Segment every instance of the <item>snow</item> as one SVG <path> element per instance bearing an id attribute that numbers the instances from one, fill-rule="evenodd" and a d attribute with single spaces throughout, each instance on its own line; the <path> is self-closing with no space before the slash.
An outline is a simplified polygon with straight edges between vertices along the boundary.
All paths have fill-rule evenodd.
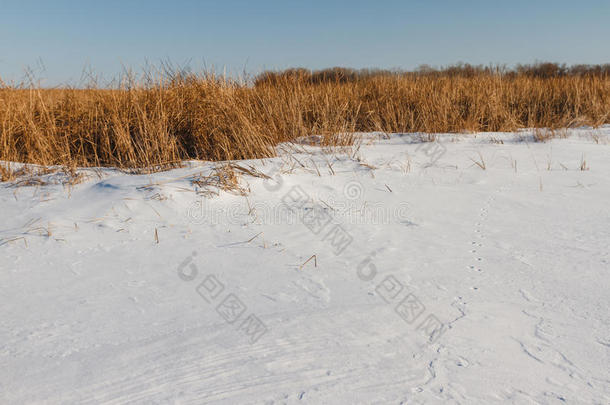
<path id="1" fill-rule="evenodd" d="M 569 130 L 569 138 L 533 143 L 531 132 L 439 135 L 440 142 L 421 144 L 413 134 L 393 135 L 367 134 L 360 148 L 329 151 L 304 145 L 277 158 L 234 163 L 267 174 L 274 179 L 242 174 L 239 181 L 247 196 L 208 186 L 208 197 L 192 180 L 212 174 L 219 163 L 187 162 L 183 168 L 149 175 L 129 175 L 113 169 L 83 170 L 87 180 L 68 186 L 59 174 L 45 175 L 48 185 L 16 187 L 7 183 L 0 185 L 0 300 L 0 403 L 314 403 L 318 404 L 481 403 L 610 403 L 610 255 L 610 170 L 609 127 Z"/>

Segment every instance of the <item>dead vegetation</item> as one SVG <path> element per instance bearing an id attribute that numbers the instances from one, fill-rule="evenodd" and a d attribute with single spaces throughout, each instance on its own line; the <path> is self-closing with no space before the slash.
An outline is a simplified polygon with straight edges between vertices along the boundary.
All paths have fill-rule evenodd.
<path id="1" fill-rule="evenodd" d="M 557 129 L 551 128 L 535 128 L 533 135 L 534 141 L 539 142 L 545 142 L 557 138 L 564 139 L 568 137 L 568 132 L 566 128 L 561 128 Z"/>
<path id="2" fill-rule="evenodd" d="M 44 166 L 24 164 L 15 167 L 9 162 L 0 162 L 0 181 L 7 182 L 9 187 L 17 188 L 31 186 L 43 186 L 49 184 L 60 184 L 68 188 L 72 187 L 83 182 L 90 177 L 90 173 L 79 171 L 74 167 L 68 166 Z M 97 176 L 101 178 L 101 174 L 94 170 Z"/>
<path id="3" fill-rule="evenodd" d="M 189 159 L 220 161 L 272 157 L 275 145 L 313 135 L 306 141 L 323 147 L 351 144 L 356 132 L 421 132 L 423 141 L 434 141 L 433 133 L 474 131 L 512 131 L 522 128 L 549 128 L 536 132 L 536 140 L 543 141 L 562 134 L 556 129 L 582 125 L 598 126 L 610 122 L 610 70 L 607 66 L 567 68 L 563 66 L 542 64 L 513 70 L 462 65 L 441 70 L 423 68 L 416 72 L 357 71 L 338 68 L 315 72 L 301 69 L 264 73 L 251 82 L 220 77 L 212 73 L 190 74 L 172 71 L 156 74 L 147 73 L 141 81 L 129 76 L 111 89 L 91 86 L 85 89 L 69 88 L 44 89 L 34 86 L 0 86 L 0 160 L 73 168 L 111 166 L 137 173 L 164 170 Z M 16 179 L 9 166 L 0 167 L 1 181 L 10 181 Z M 234 183 L 232 175 L 220 172 L 215 175 L 220 185 Z"/>
<path id="4" fill-rule="evenodd" d="M 235 195 L 246 196 L 250 190 L 242 184 L 241 175 L 247 175 L 259 178 L 269 179 L 271 178 L 252 166 L 246 167 L 230 162 L 216 165 L 210 174 L 206 175 L 202 173 L 194 177 L 191 181 L 192 184 L 198 187 L 197 193 L 206 196 L 213 196 L 218 194 L 218 191 L 224 191 Z"/>
<path id="5" fill-rule="evenodd" d="M 479 151 L 478 156 L 479 154 L 479 160 L 473 159 L 475 158 L 470 158 L 474 165 L 478 166 L 480 169 L 485 170 L 487 169 L 486 164 L 484 159 L 481 153 Z"/>
<path id="6" fill-rule="evenodd" d="M 579 167 L 580 171 L 585 171 L 589 170 L 589 167 L 585 158 L 584 153 L 583 156 L 582 155 L 580 165 Z"/>

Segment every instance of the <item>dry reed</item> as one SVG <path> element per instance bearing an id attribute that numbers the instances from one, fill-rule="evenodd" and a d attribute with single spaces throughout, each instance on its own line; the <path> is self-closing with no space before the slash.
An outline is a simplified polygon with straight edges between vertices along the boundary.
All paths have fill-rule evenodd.
<path id="1" fill-rule="evenodd" d="M 299 70 L 263 74 L 250 83 L 217 76 L 211 73 L 195 74 L 171 74 L 165 78 L 151 79 L 138 83 L 130 79 L 112 88 L 48 88 L 1 85 L 0 90 L 0 160 L 71 167 L 104 166 L 160 170 L 186 159 L 227 160 L 267 157 L 273 155 L 273 146 L 315 133 L 322 136 L 322 145 L 346 144 L 352 141 L 350 133 L 367 131 L 408 132 L 512 131 L 522 128 L 562 128 L 580 125 L 598 126 L 610 122 L 610 76 L 607 69 L 588 74 L 564 73 L 535 74 L 525 69 L 506 72 L 496 69 L 465 69 L 460 71 L 422 71 L 418 73 L 369 72 L 335 69 L 319 72 Z M 5 166 L 0 171 L 3 181 L 12 177 Z"/>

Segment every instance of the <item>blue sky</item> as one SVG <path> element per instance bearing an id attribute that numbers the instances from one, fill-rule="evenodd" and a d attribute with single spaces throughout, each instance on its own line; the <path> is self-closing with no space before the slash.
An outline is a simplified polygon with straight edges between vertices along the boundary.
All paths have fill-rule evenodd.
<path id="1" fill-rule="evenodd" d="M 398 68 L 411 69 L 423 64 L 438 66 L 461 61 L 476 64 L 500 63 L 509 65 L 538 61 L 555 61 L 565 63 L 610 63 L 610 0 L 562 1 L 395 1 L 264 1 L 189 1 L 84 0 L 22 1 L 0 0 L 0 79 L 20 80 L 27 65 L 47 85 L 66 83 L 77 84 L 85 66 L 91 66 L 95 72 L 107 79 L 117 75 L 125 65 L 139 70 L 147 60 L 155 65 L 166 58 L 179 65 L 188 62 L 193 69 L 213 66 L 219 71 L 257 73 L 264 69 L 279 69 L 289 67 L 323 68 L 332 66 Z"/>

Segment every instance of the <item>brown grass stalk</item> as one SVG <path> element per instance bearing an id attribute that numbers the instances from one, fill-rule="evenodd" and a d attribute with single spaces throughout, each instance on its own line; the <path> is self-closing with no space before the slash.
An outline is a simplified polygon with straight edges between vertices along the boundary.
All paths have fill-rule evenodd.
<path id="1" fill-rule="evenodd" d="M 409 73 L 357 71 L 337 69 L 317 72 L 301 70 L 262 74 L 252 83 L 219 77 L 211 73 L 192 75 L 180 74 L 140 83 L 130 80 L 112 88 L 65 88 L 45 89 L 37 87 L 0 86 L 0 160 L 69 167 L 112 166 L 128 169 L 147 168 L 152 171 L 168 168 L 186 159 L 229 160 L 270 157 L 276 144 L 312 134 L 321 135 L 321 146 L 345 145 L 353 141 L 352 133 L 369 131 L 434 133 L 472 131 L 512 131 L 522 128 L 546 128 L 550 130 L 581 125 L 598 126 L 610 122 L 610 76 L 607 70 L 547 70 L 517 70 L 509 72 L 487 69 L 463 69 Z M 3 181 L 13 176 L 6 165 L 0 172 Z M 543 140 L 556 132 L 539 131 L 536 136 Z"/>

